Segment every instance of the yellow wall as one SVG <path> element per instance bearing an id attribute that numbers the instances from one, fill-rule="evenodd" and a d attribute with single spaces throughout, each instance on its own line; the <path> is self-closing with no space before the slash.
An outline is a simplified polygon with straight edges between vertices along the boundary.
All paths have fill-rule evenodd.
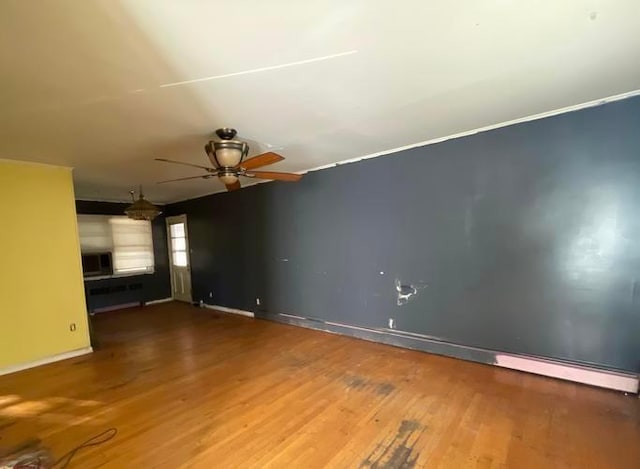
<path id="1" fill-rule="evenodd" d="M 89 346 L 89 341 L 71 169 L 0 160 L 0 369 L 25 363 Z M 76 332 L 70 331 L 70 323 L 76 323 Z"/>

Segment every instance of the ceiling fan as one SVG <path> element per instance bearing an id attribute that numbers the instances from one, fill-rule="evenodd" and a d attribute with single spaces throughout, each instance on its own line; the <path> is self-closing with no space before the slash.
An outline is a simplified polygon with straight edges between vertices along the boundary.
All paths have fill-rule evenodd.
<path id="1" fill-rule="evenodd" d="M 266 171 L 255 171 L 255 169 L 284 160 L 282 156 L 273 152 L 267 152 L 245 160 L 249 150 L 248 144 L 240 140 L 234 140 L 237 130 L 230 128 L 222 128 L 215 131 L 219 139 L 210 141 L 203 147 L 213 166 L 209 167 L 178 161 L 161 158 L 155 158 L 159 161 L 195 167 L 206 171 L 206 174 L 158 182 L 163 183 L 193 179 L 209 179 L 217 176 L 225 185 L 228 191 L 233 191 L 241 188 L 239 176 L 250 178 L 266 179 L 290 182 L 295 182 L 303 178 L 300 174 Z"/>

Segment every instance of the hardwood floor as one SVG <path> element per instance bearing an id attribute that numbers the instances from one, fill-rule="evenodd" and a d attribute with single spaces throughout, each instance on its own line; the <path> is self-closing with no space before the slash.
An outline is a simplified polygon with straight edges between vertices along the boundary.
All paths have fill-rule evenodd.
<path id="1" fill-rule="evenodd" d="M 101 314 L 93 323 L 102 348 L 90 355 L 0 377 L 0 447 L 8 447 L 37 436 L 57 457 L 93 435 L 113 426 L 119 430 L 116 437 L 103 445 L 83 450 L 72 460 L 71 468 L 174 468 L 181 467 L 220 468 L 237 467 L 310 468 L 511 467 L 515 468 L 588 467 L 640 468 L 640 399 L 624 394 L 289 326 L 209 311 L 174 302 L 160 305 Z"/>

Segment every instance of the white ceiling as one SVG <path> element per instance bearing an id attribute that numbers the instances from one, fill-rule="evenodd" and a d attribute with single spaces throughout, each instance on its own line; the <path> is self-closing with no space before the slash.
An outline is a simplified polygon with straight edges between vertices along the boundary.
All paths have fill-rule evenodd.
<path id="1" fill-rule="evenodd" d="M 46 2 L 3 0 L 0 4 L 0 158 L 30 160 L 74 167 L 77 198 L 100 200 L 127 200 L 129 189 L 142 182 L 151 201 L 163 203 L 219 191 L 218 181 L 200 180 L 157 186 L 154 181 L 197 174 L 197 170 L 154 162 L 155 156 L 202 164 L 208 162 L 202 148 L 213 130 L 226 125 L 239 129 L 239 135 L 254 142 L 251 155 L 273 148 L 287 158 L 269 170 L 299 171 L 626 92 L 640 88 L 640 2 L 636 0 L 479 0 L 393 2 L 386 0 L 258 1 L 61 0 Z"/>

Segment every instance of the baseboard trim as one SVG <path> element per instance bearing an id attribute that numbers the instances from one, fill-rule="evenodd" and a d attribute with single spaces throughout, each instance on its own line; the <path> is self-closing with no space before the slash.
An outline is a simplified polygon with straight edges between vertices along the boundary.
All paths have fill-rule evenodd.
<path id="1" fill-rule="evenodd" d="M 84 348 L 70 351 L 25 363 L 11 366 L 0 369 L 0 376 L 17 372 L 47 364 L 72 358 L 88 354 L 93 352 L 92 347 L 86 347 Z"/>
<path id="2" fill-rule="evenodd" d="M 97 314 L 109 312 L 124 309 L 136 307 L 140 307 L 143 303 L 139 302 L 129 302 L 131 303 L 126 303 L 115 305 L 98 308 L 93 309 L 90 314 Z"/>
<path id="3" fill-rule="evenodd" d="M 166 298 L 148 301 L 143 303 L 146 306 L 157 304 L 165 303 L 173 301 L 173 298 L 171 297 L 167 298 Z"/>
<path id="4" fill-rule="evenodd" d="M 461 345 L 418 334 L 388 329 L 374 329 L 309 318 L 288 314 L 259 312 L 256 317 L 283 323 L 352 337 L 375 342 L 491 365 L 599 387 L 632 393 L 638 393 L 639 385 L 638 375 L 595 368 L 577 364 L 521 355 L 504 353 L 485 349 Z"/>
<path id="5" fill-rule="evenodd" d="M 202 307 L 210 309 L 228 313 L 235 314 L 247 317 L 253 318 L 256 316 L 253 312 L 232 308 L 216 305 L 212 305 L 205 303 L 201 303 Z"/>
<path id="6" fill-rule="evenodd" d="M 633 375 L 601 370 L 577 365 L 569 365 L 559 362 L 549 360 L 505 354 L 496 354 L 496 365 L 502 367 L 551 377 L 595 386 L 610 389 L 622 391 L 630 393 L 638 393 L 638 377 Z"/>

